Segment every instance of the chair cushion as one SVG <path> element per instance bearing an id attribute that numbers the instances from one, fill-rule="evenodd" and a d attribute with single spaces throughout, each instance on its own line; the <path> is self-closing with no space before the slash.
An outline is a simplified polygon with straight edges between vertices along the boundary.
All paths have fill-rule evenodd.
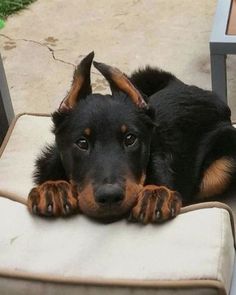
<path id="1" fill-rule="evenodd" d="M 32 173 L 35 157 L 46 142 L 52 142 L 53 138 L 50 132 L 51 125 L 50 118 L 46 117 L 24 114 L 15 121 L 1 150 L 0 171 L 0 254 L 0 294 L 112 294 L 168 294 L 202 294 L 229 294 L 234 260 L 234 242 L 233 219 L 231 211 L 226 205 L 215 202 L 190 206 L 183 209 L 181 214 L 173 220 L 161 225 L 149 225 L 145 226 L 129 223 L 123 220 L 110 224 L 99 224 L 81 215 L 68 218 L 50 219 L 44 219 L 30 215 L 25 205 L 27 195 L 32 185 Z"/>
<path id="2" fill-rule="evenodd" d="M 50 132 L 52 127 L 50 116 L 31 115 L 23 114 L 22 116 L 18 116 L 12 124 L 0 150 L 0 194 L 8 197 L 20 202 L 25 203 L 30 189 L 33 187 L 33 172 L 35 160 L 46 143 L 52 143 L 54 139 L 53 134 Z"/>

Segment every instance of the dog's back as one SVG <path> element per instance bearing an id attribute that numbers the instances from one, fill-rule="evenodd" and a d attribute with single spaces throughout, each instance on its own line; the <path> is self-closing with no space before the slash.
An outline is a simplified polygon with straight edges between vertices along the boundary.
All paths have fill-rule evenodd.
<path id="1" fill-rule="evenodd" d="M 236 165 L 236 131 L 232 126 L 230 118 L 231 114 L 229 107 L 214 93 L 197 87 L 185 84 L 168 72 L 164 72 L 156 68 L 147 67 L 134 73 L 131 78 L 134 84 L 146 95 L 149 106 L 154 109 L 155 115 L 155 122 L 157 127 L 153 136 L 152 153 L 148 172 L 147 183 L 154 183 L 158 182 L 163 185 L 172 186 L 181 193 L 185 200 L 192 199 L 192 195 L 199 194 L 206 195 L 206 193 L 200 191 L 203 176 L 212 163 L 224 157 L 222 169 L 226 170 L 227 178 L 227 183 L 234 172 Z M 212 186 L 216 185 L 217 180 L 213 181 L 214 175 L 212 175 Z M 216 193 L 221 193 L 225 186 L 222 182 L 222 188 Z M 211 189 L 204 187 L 208 191 L 216 191 L 212 187 Z M 217 182 L 221 182 L 218 178 Z"/>

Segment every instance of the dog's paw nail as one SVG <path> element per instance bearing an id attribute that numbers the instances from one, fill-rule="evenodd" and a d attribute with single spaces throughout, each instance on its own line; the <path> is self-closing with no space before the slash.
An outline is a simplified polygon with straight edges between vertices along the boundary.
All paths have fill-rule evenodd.
<path id="1" fill-rule="evenodd" d="M 49 204 L 47 208 L 47 213 L 52 214 L 53 210 L 53 205 L 51 204 Z"/>
<path id="2" fill-rule="evenodd" d="M 38 213 L 38 210 L 37 205 L 33 205 L 32 210 L 33 213 L 36 214 Z"/>
<path id="3" fill-rule="evenodd" d="M 133 221 L 133 214 L 131 212 L 127 219 L 129 221 Z"/>
<path id="4" fill-rule="evenodd" d="M 176 211 L 174 207 L 172 207 L 171 210 L 171 217 L 174 217 L 176 215 Z"/>
<path id="5" fill-rule="evenodd" d="M 70 207 L 67 203 L 66 205 L 65 203 L 64 208 L 66 214 L 70 213 Z"/>
<path id="6" fill-rule="evenodd" d="M 137 221 L 131 212 L 127 219 L 129 222 L 137 222 Z"/>
<path id="7" fill-rule="evenodd" d="M 161 216 L 161 214 L 160 210 L 157 210 L 155 214 L 157 220 L 159 220 Z"/>
<path id="8" fill-rule="evenodd" d="M 145 214 L 143 213 L 141 213 L 140 217 L 140 221 L 143 222 L 144 220 Z"/>

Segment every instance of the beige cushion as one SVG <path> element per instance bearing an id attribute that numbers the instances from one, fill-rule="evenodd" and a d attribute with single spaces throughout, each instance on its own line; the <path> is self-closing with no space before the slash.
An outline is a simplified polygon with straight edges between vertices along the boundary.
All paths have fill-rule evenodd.
<path id="1" fill-rule="evenodd" d="M 6 195 L 15 200 L 25 203 L 29 192 L 33 185 L 33 181 L 32 174 L 36 157 L 40 152 L 46 143 L 52 143 L 54 139 L 53 135 L 50 131 L 52 127 L 51 118 L 49 117 L 28 115 L 26 114 L 21 116 L 16 120 L 16 124 L 13 122 L 11 130 L 1 148 L 0 153 L 0 195 Z"/>
<path id="2" fill-rule="evenodd" d="M 106 225 L 99 224 L 79 215 L 66 219 L 49 220 L 31 216 L 24 205 L 5 198 L 7 197 L 24 203 L 29 190 L 32 186 L 31 178 L 34 158 L 46 141 L 51 143 L 53 139 L 49 132 L 51 123 L 49 118 L 30 115 L 23 115 L 18 119 L 5 149 L 0 160 L 0 188 L 1 192 L 0 209 L 0 294 L 112 294 L 172 294 L 177 294 L 176 289 L 181 294 L 229 294 L 234 258 L 234 246 L 232 214 L 227 207 L 218 203 L 208 203 L 204 205 L 195 205 L 184 209 L 182 214 L 175 219 L 162 225 L 149 225 L 145 226 L 127 223 L 125 220 Z"/>

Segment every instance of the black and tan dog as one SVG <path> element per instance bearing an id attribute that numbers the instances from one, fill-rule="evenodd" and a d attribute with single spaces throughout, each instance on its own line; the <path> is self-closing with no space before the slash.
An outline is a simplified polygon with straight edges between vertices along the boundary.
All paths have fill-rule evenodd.
<path id="1" fill-rule="evenodd" d="M 233 182 L 236 170 L 236 131 L 231 125 L 229 108 L 213 93 L 194 86 L 188 86 L 169 73 L 148 67 L 132 74 L 129 78 L 117 69 L 101 63 L 94 62 L 94 66 L 103 74 L 110 84 L 112 95 L 91 94 L 90 71 L 94 54 L 90 53 L 76 68 L 71 89 L 59 108 L 53 115 L 55 142 L 53 146 L 47 147 L 37 161 L 35 179 L 38 186 L 31 190 L 28 200 L 28 206 L 31 212 L 45 216 L 64 216 L 79 212 L 104 221 L 112 221 L 128 216 L 137 221 L 144 223 L 165 221 L 177 215 L 182 205 L 191 201 L 218 195 L 226 191 Z"/>

